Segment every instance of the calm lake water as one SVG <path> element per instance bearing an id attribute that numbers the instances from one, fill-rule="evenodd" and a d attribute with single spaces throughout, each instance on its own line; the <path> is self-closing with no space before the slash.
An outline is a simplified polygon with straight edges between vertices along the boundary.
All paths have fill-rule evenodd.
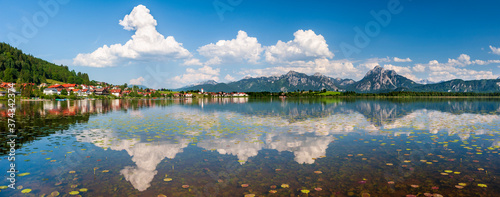
<path id="1" fill-rule="evenodd" d="M 228 98 L 223 99 L 183 100 L 118 100 L 27 102 L 18 103 L 16 118 L 17 138 L 16 163 L 16 190 L 2 187 L 0 196 L 46 196 L 58 194 L 64 196 L 167 196 L 171 197 L 198 196 L 325 196 L 440 196 L 500 196 L 500 99 L 411 99 L 379 100 L 355 99 L 272 99 Z M 9 164 L 8 157 L 6 103 L 0 103 L 2 137 L 0 169 L 3 173 L 0 186 L 8 186 Z M 32 189 L 28 194 L 20 193 L 26 189 Z"/>

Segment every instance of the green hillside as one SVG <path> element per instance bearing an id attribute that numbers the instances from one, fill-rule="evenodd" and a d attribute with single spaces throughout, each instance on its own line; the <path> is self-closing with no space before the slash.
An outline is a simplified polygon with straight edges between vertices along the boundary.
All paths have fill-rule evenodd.
<path id="1" fill-rule="evenodd" d="M 47 79 L 51 79 L 62 82 L 67 83 L 87 84 L 90 82 L 88 74 L 79 72 L 77 73 L 73 70 L 70 71 L 67 66 L 57 65 L 24 53 L 20 50 L 5 43 L 0 43 L 0 79 L 4 82 L 27 83 L 34 83 L 38 84 L 43 83 L 47 83 Z"/>

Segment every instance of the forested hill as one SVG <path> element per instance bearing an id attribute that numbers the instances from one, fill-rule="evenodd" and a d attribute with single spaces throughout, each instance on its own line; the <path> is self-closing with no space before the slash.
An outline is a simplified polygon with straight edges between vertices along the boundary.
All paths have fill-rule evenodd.
<path id="1" fill-rule="evenodd" d="M 73 70 L 70 71 L 67 66 L 57 65 L 24 53 L 20 50 L 5 43 L 0 43 L 0 79 L 4 82 L 27 83 L 37 83 L 35 84 L 45 83 L 48 78 L 66 83 L 89 84 L 89 78 L 88 74 L 79 72 L 77 73 Z"/>

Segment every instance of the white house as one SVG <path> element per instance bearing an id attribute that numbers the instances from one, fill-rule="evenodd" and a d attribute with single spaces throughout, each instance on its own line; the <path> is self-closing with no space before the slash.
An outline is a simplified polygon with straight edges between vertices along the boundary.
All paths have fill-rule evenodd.
<path id="1" fill-rule="evenodd" d="M 55 88 L 47 88 L 45 89 L 44 89 L 43 93 L 46 95 L 52 95 L 56 94 L 58 95 L 61 93 Z"/>
<path id="2" fill-rule="evenodd" d="M 49 95 L 60 94 L 60 93 L 57 89 L 53 88 L 45 88 L 43 91 L 43 92 L 45 95 Z"/>
<path id="3" fill-rule="evenodd" d="M 249 96 L 247 94 L 242 92 L 237 92 L 239 93 L 233 93 L 232 96 Z"/>
<path id="4" fill-rule="evenodd" d="M 87 96 L 92 94 L 92 92 L 88 89 L 82 89 L 80 95 L 81 96 Z"/>

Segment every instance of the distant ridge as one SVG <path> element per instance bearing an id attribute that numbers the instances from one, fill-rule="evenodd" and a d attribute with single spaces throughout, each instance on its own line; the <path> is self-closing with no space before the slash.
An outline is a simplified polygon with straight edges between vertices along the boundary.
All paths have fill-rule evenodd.
<path id="1" fill-rule="evenodd" d="M 284 75 L 263 77 L 246 77 L 238 81 L 227 83 L 218 83 L 212 80 L 177 89 L 178 90 L 200 90 L 202 87 L 205 91 L 214 92 L 262 92 L 266 91 L 271 92 L 290 92 L 300 90 L 312 90 L 316 91 L 325 89 L 331 91 L 352 91 L 362 93 L 378 93 L 396 91 L 436 92 L 468 92 L 487 93 L 500 91 L 500 79 L 492 79 L 474 80 L 466 81 L 459 79 L 435 83 L 428 81 L 421 81 L 426 84 L 416 82 L 396 73 L 396 71 L 385 69 L 379 66 L 377 66 L 366 73 L 366 75 L 359 81 L 355 81 L 351 79 L 333 78 L 317 73 L 310 75 L 294 71 L 290 71 Z"/>

